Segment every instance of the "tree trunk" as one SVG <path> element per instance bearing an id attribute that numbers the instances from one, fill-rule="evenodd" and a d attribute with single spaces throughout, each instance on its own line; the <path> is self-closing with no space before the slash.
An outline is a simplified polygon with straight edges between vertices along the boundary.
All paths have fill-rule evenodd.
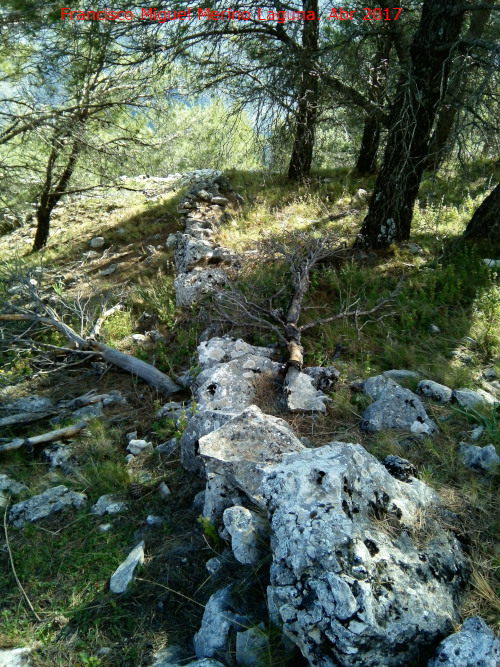
<path id="1" fill-rule="evenodd" d="M 36 212 L 37 226 L 33 247 L 33 251 L 37 251 L 45 246 L 49 235 L 51 213 L 65 192 L 72 175 L 81 147 L 80 141 L 76 138 L 73 139 L 73 144 L 65 166 L 55 186 L 53 188 L 53 169 L 61 150 L 60 138 L 55 136 L 46 169 L 46 179 L 42 191 L 39 204 Z"/>
<path id="2" fill-rule="evenodd" d="M 361 175 L 371 174 L 376 171 L 377 164 L 376 160 L 380 137 L 380 123 L 375 119 L 368 116 L 365 120 L 363 135 L 359 154 L 356 166 L 357 172 Z"/>
<path id="3" fill-rule="evenodd" d="M 387 76 L 388 63 L 393 39 L 386 23 L 387 34 L 379 36 L 376 51 L 370 69 L 370 98 L 378 107 L 382 106 L 384 92 Z M 375 173 L 377 165 L 377 154 L 379 145 L 381 129 L 381 122 L 371 113 L 365 120 L 361 145 L 356 166 L 357 172 L 361 175 Z M 382 0 L 380 6 L 386 9 L 387 3 Z"/>
<path id="4" fill-rule="evenodd" d="M 300 77 L 298 106 L 296 114 L 296 125 L 294 142 L 288 170 L 288 178 L 296 181 L 309 177 L 312 161 L 319 100 L 319 80 L 316 63 L 319 35 L 319 21 L 306 20 L 303 27 L 302 44 L 303 48 L 300 57 L 302 71 Z M 318 0 L 304 0 L 304 12 L 312 11 L 317 18 L 319 15 Z"/>
<path id="5" fill-rule="evenodd" d="M 448 88 L 451 92 L 452 98 L 441 107 L 429 145 L 429 154 L 426 166 L 427 170 L 437 171 L 445 158 L 452 149 L 454 142 L 450 140 L 456 117 L 463 95 L 463 90 L 469 75 L 463 58 L 450 76 Z M 491 14 L 491 8 L 473 11 L 469 28 L 466 35 L 466 39 L 481 39 Z"/>
<path id="6" fill-rule="evenodd" d="M 487 196 L 471 218 L 463 234 L 463 238 L 480 240 L 485 239 L 497 243 L 500 241 L 500 182 L 491 193 Z"/>
<path id="7" fill-rule="evenodd" d="M 424 0 L 421 19 L 410 48 L 410 70 L 402 75 L 391 111 L 391 122 L 382 166 L 377 179 L 368 212 L 355 245 L 359 247 L 384 248 L 395 242 L 409 239 L 414 204 L 417 197 L 421 178 L 428 154 L 429 138 L 440 101 L 445 93 L 449 69 L 450 53 L 459 36 L 463 18 L 457 0 Z"/>

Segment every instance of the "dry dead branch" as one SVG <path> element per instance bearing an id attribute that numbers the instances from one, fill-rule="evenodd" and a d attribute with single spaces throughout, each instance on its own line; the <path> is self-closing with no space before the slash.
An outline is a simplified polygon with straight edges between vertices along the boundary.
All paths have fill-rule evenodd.
<path id="1" fill-rule="evenodd" d="M 21 438 L 15 439 L 0 446 L 0 453 L 17 449 L 19 449 L 24 446 L 31 450 L 35 445 L 50 443 L 62 439 L 70 438 L 79 433 L 85 428 L 87 422 L 81 421 L 74 425 L 25 439 Z"/>

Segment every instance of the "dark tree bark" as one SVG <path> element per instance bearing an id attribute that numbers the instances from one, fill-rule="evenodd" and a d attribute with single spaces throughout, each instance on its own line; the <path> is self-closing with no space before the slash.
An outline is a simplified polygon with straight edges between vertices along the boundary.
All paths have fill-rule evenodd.
<path id="1" fill-rule="evenodd" d="M 417 197 L 421 178 L 428 154 L 429 139 L 439 104 L 445 93 L 449 70 L 450 54 L 460 34 L 463 18 L 463 10 L 457 0 L 424 0 L 421 19 L 410 48 L 410 69 L 402 75 L 391 111 L 391 122 L 382 166 L 376 181 L 368 212 L 355 245 L 361 247 L 384 248 L 395 242 L 409 239 L 414 204 Z"/>
<path id="2" fill-rule="evenodd" d="M 491 193 L 487 196 L 471 218 L 463 234 L 463 238 L 479 240 L 485 239 L 496 243 L 500 242 L 500 182 Z"/>
<path id="3" fill-rule="evenodd" d="M 311 169 L 317 120 L 320 90 L 319 79 L 316 62 L 319 43 L 319 21 L 305 20 L 302 37 L 302 51 L 300 55 L 301 69 L 298 106 L 296 114 L 296 125 L 294 142 L 288 170 L 288 178 L 297 181 L 308 177 Z M 304 0 L 304 12 L 312 11 L 319 17 L 318 0 Z"/>
<path id="4" fill-rule="evenodd" d="M 454 142 L 450 140 L 455 123 L 456 116 L 464 96 L 464 88 L 470 75 L 461 58 L 460 63 L 451 74 L 448 89 L 451 93 L 451 99 L 445 101 L 439 112 L 429 145 L 429 154 L 426 166 L 427 170 L 437 171 L 445 158 L 452 148 Z M 472 12 L 470 25 L 466 35 L 466 39 L 481 39 L 491 14 L 491 7 Z"/>
<path id="5" fill-rule="evenodd" d="M 55 185 L 53 182 L 54 178 L 53 173 L 55 164 L 62 149 L 60 142 L 59 137 L 55 137 L 53 143 L 46 170 L 46 177 L 36 212 L 37 226 L 33 248 L 33 251 L 37 251 L 45 246 L 49 235 L 51 213 L 65 192 L 74 170 L 80 149 L 80 141 L 74 137 L 71 150 L 66 162 L 65 166 Z"/>
<path id="6" fill-rule="evenodd" d="M 363 134 L 359 153 L 356 165 L 357 172 L 361 175 L 375 173 L 377 165 L 377 155 L 379 144 L 381 127 L 379 122 L 374 117 L 369 117 L 365 119 Z"/>

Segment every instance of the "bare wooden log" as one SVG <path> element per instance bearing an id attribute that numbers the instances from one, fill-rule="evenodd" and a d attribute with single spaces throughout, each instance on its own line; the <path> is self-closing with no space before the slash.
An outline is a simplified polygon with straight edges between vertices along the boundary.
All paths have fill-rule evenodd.
<path id="1" fill-rule="evenodd" d="M 48 443 L 61 439 L 69 438 L 77 434 L 85 428 L 87 422 L 81 421 L 76 424 L 60 429 L 29 438 L 25 439 L 19 438 L 0 446 L 0 453 L 17 449 L 25 446 L 31 450 L 36 445 Z"/>
<path id="2" fill-rule="evenodd" d="M 49 410 L 51 411 L 36 412 L 26 413 L 28 412 L 14 414 L 0 419 L 0 427 L 16 425 L 21 424 L 25 424 L 40 420 L 52 415 L 56 413 L 56 410 Z"/>
<path id="3" fill-rule="evenodd" d="M 93 350 L 98 351 L 104 360 L 118 367 L 131 373 L 132 375 L 140 378 L 167 397 L 182 389 L 167 376 L 148 363 L 109 347 L 97 341 L 90 341 Z"/>
<path id="4" fill-rule="evenodd" d="M 118 311 L 123 309 L 123 304 L 117 304 L 109 309 L 103 312 L 101 316 L 97 319 L 89 335 L 89 339 L 98 339 L 102 325 L 105 319 L 114 313 Z"/>
<path id="5" fill-rule="evenodd" d="M 294 366 L 298 371 L 302 370 L 303 364 L 303 349 L 301 345 L 293 340 L 288 343 L 288 349 L 289 357 L 287 365 L 290 366 Z"/>

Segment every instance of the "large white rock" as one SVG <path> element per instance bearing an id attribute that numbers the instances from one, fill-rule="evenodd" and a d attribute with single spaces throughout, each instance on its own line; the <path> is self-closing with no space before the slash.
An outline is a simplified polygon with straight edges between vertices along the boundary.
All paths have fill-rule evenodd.
<path id="1" fill-rule="evenodd" d="M 240 339 L 234 339 L 227 337 L 215 337 L 199 344 L 197 349 L 198 355 L 198 362 L 202 369 L 210 368 L 218 364 L 235 360 L 249 355 L 270 358 L 273 351 L 268 348 L 253 346 Z"/>
<path id="2" fill-rule="evenodd" d="M 198 658 L 211 658 L 220 653 L 223 653 L 227 645 L 227 640 L 230 628 L 241 629 L 242 625 L 238 616 L 234 614 L 230 591 L 231 587 L 228 586 L 212 595 L 205 607 L 200 630 L 194 637 L 194 645 L 195 653 Z"/>
<path id="3" fill-rule="evenodd" d="M 26 523 L 30 523 L 47 517 L 53 514 L 69 508 L 79 509 L 86 503 L 87 497 L 83 494 L 71 491 L 62 485 L 47 490 L 41 494 L 33 496 L 26 500 L 12 506 L 9 513 L 9 520 L 15 527 L 20 527 Z"/>
<path id="4" fill-rule="evenodd" d="M 493 632 L 480 617 L 473 617 L 465 620 L 459 632 L 449 636 L 440 643 L 433 658 L 428 662 L 428 667 L 498 667 L 500 663 L 500 641 Z"/>
<path id="5" fill-rule="evenodd" d="M 116 570 L 111 577 L 110 582 L 110 591 L 116 594 L 121 594 L 125 592 L 133 578 L 136 567 L 144 562 L 144 541 L 141 541 L 130 553 L 127 558 Z"/>
<path id="6" fill-rule="evenodd" d="M 176 243 L 174 257 L 176 268 L 178 273 L 188 273 L 198 264 L 206 262 L 212 257 L 213 253 L 212 245 L 207 241 L 195 238 L 186 234 L 182 234 L 178 232 L 176 236 Z"/>
<path id="7" fill-rule="evenodd" d="M 271 521 L 273 561 L 268 599 L 270 612 L 280 614 L 285 634 L 296 643 L 311 665 L 354 667 L 398 667 L 412 662 L 423 648 L 448 634 L 459 617 L 460 594 L 466 579 L 468 566 L 456 539 L 445 532 L 437 518 L 439 498 L 433 490 L 414 478 L 407 482 L 395 480 L 383 466 L 360 445 L 335 442 L 327 446 L 284 456 L 282 463 L 267 470 L 259 491 L 266 500 Z"/>
<path id="8" fill-rule="evenodd" d="M 176 296 L 176 302 L 178 306 L 189 306 L 198 301 L 208 294 L 214 293 L 227 283 L 227 277 L 224 271 L 216 268 L 209 268 L 195 267 L 192 272 L 179 274 L 174 281 L 174 285 Z"/>
<path id="9" fill-rule="evenodd" d="M 294 367 L 289 367 L 284 385 L 284 390 L 287 407 L 290 412 L 317 412 L 326 413 L 326 408 L 325 402 L 332 401 L 322 391 L 315 388 L 312 377 L 305 373 L 301 372 Z"/>
<path id="10" fill-rule="evenodd" d="M 495 397 L 489 393 L 481 389 L 475 391 L 465 388 L 453 390 L 453 398 L 462 408 L 475 408 L 487 405 L 493 406 L 496 401 Z"/>
<path id="11" fill-rule="evenodd" d="M 218 429 L 199 439 L 199 454 L 205 461 L 205 465 L 209 478 L 205 499 L 204 516 L 211 519 L 218 518 L 226 507 L 237 503 L 231 502 L 227 489 L 241 490 L 255 502 L 260 503 L 258 488 L 262 478 L 264 468 L 280 461 L 285 453 L 302 451 L 305 447 L 295 435 L 290 427 L 284 420 L 264 414 L 258 407 L 253 405 Z"/>

